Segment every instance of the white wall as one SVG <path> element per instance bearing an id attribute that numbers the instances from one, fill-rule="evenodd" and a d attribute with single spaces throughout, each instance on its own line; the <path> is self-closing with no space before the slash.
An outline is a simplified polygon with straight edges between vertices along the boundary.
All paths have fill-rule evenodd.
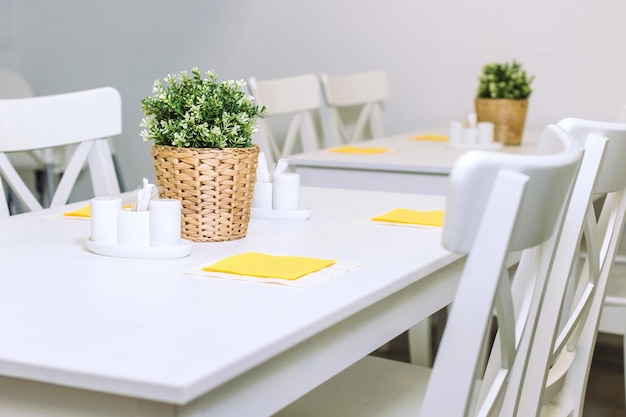
<path id="1" fill-rule="evenodd" d="M 14 66 L 29 79 L 38 95 L 111 85 L 120 90 L 124 102 L 124 134 L 115 140 L 127 189 L 139 185 L 143 176 L 153 178 L 149 144 L 140 141 L 141 99 L 150 94 L 153 79 L 196 66 L 203 70 L 214 69 L 220 79 L 271 78 L 309 72 L 341 73 L 374 69 L 388 70 L 391 84 L 386 116 L 389 133 L 445 124 L 471 110 L 481 65 L 488 62 L 519 59 L 530 73 L 536 74 L 527 123 L 536 128 L 568 116 L 614 120 L 626 99 L 626 57 L 620 40 L 626 39 L 626 2 L 619 0 L 597 0 L 579 3 L 568 0 L 439 0 L 299 0 L 111 0 L 103 1 L 65 0 L 0 0 L 13 4 L 15 41 L 0 51 L 0 64 Z"/>

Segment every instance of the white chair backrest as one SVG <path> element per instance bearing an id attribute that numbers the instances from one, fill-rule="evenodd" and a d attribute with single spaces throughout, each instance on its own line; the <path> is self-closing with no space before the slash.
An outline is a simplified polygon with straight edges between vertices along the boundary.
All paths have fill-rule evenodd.
<path id="1" fill-rule="evenodd" d="M 501 164 L 505 163 L 512 170 L 526 169 L 526 175 L 549 175 L 544 172 L 540 162 L 536 162 L 534 170 L 527 168 L 527 160 L 514 154 L 489 153 L 485 155 L 469 152 L 454 167 L 457 172 L 461 172 L 464 163 L 468 163 L 474 155 L 478 155 L 487 161 L 491 160 L 492 164 L 481 170 L 462 175 L 456 181 L 462 181 L 467 184 L 465 188 L 460 187 L 453 195 L 447 196 L 451 204 L 455 204 L 455 199 L 460 199 L 466 202 L 464 210 L 456 210 L 446 213 L 446 223 L 449 227 L 444 228 L 443 233 L 444 244 L 449 248 L 456 251 L 467 252 L 471 249 L 477 236 L 480 224 L 477 220 L 482 218 L 488 199 L 491 184 L 494 176 L 492 171 L 500 168 Z M 524 200 L 524 204 L 528 204 L 528 208 L 522 207 L 520 214 L 522 223 L 526 224 L 531 223 L 539 227 L 527 227 L 521 230 L 517 230 L 512 239 L 511 246 L 514 251 L 527 246 L 529 241 L 539 242 L 544 240 L 553 233 L 550 226 L 554 223 L 559 214 L 557 206 L 545 207 L 537 204 L 532 200 Z M 559 153 L 568 153 L 580 148 L 573 142 L 566 143 L 554 140 L 556 133 L 561 133 L 554 125 L 544 130 L 541 139 L 542 147 L 547 147 L 555 150 L 560 149 Z M 531 194 L 538 196 L 549 196 L 553 191 L 554 179 L 547 179 L 543 181 L 531 181 Z M 553 154 L 539 155 L 538 161 L 543 161 L 546 166 L 551 167 Z M 484 187 L 475 187 L 474 183 L 484 184 Z M 568 184 L 565 179 L 562 185 Z M 545 142 L 553 142 L 547 146 Z"/>
<path id="2" fill-rule="evenodd" d="M 335 145 L 343 143 L 351 143 L 370 138 L 384 136 L 385 132 L 383 112 L 383 108 L 388 96 L 388 79 L 386 71 L 373 71 L 342 75 L 329 75 L 325 73 L 321 74 L 320 78 L 329 113 L 328 117 L 329 133 L 333 140 Z M 342 115 L 342 111 L 352 107 L 358 110 L 353 123 L 349 124 L 346 115 Z M 366 134 L 369 127 L 369 135 Z"/>
<path id="3" fill-rule="evenodd" d="M 524 385 L 518 398 L 507 399 L 507 407 L 520 415 L 535 415 L 541 411 L 543 416 L 570 415 L 581 415 L 586 387 L 607 281 L 619 243 L 626 207 L 626 124 L 609 123 L 570 118 L 560 121 L 558 125 L 570 133 L 586 151 L 575 183 L 569 208 L 564 221 L 562 235 L 557 247 L 554 264 L 549 281 L 541 298 L 534 301 L 542 306 L 541 315 L 535 333 L 529 343 L 529 367 L 525 370 Z M 599 214 L 594 211 L 594 198 L 606 197 Z M 580 249 L 583 242 L 585 258 L 581 268 Z"/>
<path id="4" fill-rule="evenodd" d="M 266 107 L 267 111 L 266 117 L 259 120 L 259 129 L 256 141 L 271 165 L 278 160 L 294 153 L 297 140 L 299 137 L 302 151 L 312 151 L 320 148 L 320 142 L 314 120 L 315 114 L 321 108 L 321 96 L 318 77 L 312 73 L 284 78 L 265 80 L 261 80 L 251 77 L 248 84 L 250 91 L 258 104 Z M 284 139 L 280 142 L 272 132 L 267 119 L 277 116 L 289 116 L 290 120 Z"/>
<path id="5" fill-rule="evenodd" d="M 34 95 L 32 88 L 25 78 L 15 71 L 4 68 L 0 68 L 0 98 L 4 99 L 19 98 L 30 97 Z"/>
<path id="6" fill-rule="evenodd" d="M 469 253 L 438 351 L 422 408 L 422 416 L 486 416 L 497 415 L 509 382 L 522 335 L 535 325 L 526 319 L 533 316 L 528 303 L 523 314 L 515 314 L 511 289 L 512 280 L 508 272 L 506 260 L 513 251 L 521 250 L 542 259 L 530 268 L 518 270 L 513 280 L 525 281 L 530 292 L 542 286 L 548 273 L 556 239 L 559 234 L 563 212 L 569 200 L 572 182 L 580 163 L 582 151 L 565 131 L 552 124 L 544 130 L 541 140 L 556 143 L 561 147 L 561 152 L 548 155 L 516 155 L 471 151 L 461 156 L 452 169 L 444 224 L 443 243 L 448 249 Z M 499 350 L 496 375 L 480 383 L 482 358 L 489 346 L 491 325 L 494 309 L 497 318 Z M 479 384 L 486 394 L 479 397 Z"/>
<path id="7" fill-rule="evenodd" d="M 32 194 L 7 157 L 8 152 L 26 151 L 74 144 L 78 145 L 69 161 L 49 207 L 61 206 L 66 203 L 76 182 L 78 175 L 87 161 L 90 168 L 93 190 L 95 195 L 114 195 L 120 192 L 107 138 L 121 133 L 121 99 L 118 91 L 110 87 L 106 87 L 90 90 L 56 95 L 16 99 L 0 99 L 0 173 L 17 196 L 30 210 L 38 210 L 43 207 Z M 0 217 L 9 215 L 5 200 L 0 205 Z"/>

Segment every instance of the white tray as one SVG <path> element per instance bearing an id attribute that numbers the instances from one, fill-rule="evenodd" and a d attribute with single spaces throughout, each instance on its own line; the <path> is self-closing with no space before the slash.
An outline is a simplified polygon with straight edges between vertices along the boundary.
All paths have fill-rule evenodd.
<path id="1" fill-rule="evenodd" d="M 284 221 L 301 221 L 306 220 L 310 218 L 311 210 L 308 208 L 302 208 L 302 207 L 298 210 L 273 210 L 256 208 L 252 207 L 251 210 L 251 217 L 257 219 L 271 220 Z"/>
<path id="2" fill-rule="evenodd" d="M 504 146 L 501 142 L 493 142 L 481 144 L 475 143 L 477 144 L 465 144 L 461 143 L 455 144 L 450 144 L 448 141 L 446 144 L 447 147 L 455 149 L 464 149 L 468 150 L 472 149 L 479 150 L 495 150 L 500 149 Z"/>
<path id="3" fill-rule="evenodd" d="M 146 247 L 135 247 L 106 244 L 94 242 L 89 237 L 85 241 L 87 248 L 92 252 L 100 255 L 123 258 L 146 259 L 174 259 L 186 257 L 190 254 L 192 245 L 191 242 L 181 239 L 181 244 L 174 246 Z"/>

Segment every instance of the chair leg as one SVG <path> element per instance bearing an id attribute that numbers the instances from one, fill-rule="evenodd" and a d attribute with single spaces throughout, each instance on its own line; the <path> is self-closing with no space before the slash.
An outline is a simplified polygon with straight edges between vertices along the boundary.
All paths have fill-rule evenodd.
<path id="1" fill-rule="evenodd" d="M 114 152 L 111 156 L 113 161 L 114 168 L 117 178 L 119 186 L 122 191 L 126 190 L 122 178 L 121 171 L 117 156 Z"/>
<path id="2" fill-rule="evenodd" d="M 54 165 L 50 163 L 46 163 L 44 168 L 45 178 L 45 190 L 44 195 L 45 201 L 42 201 L 42 203 L 45 207 L 49 206 L 55 193 L 56 189 L 56 184 L 54 172 Z"/>
<path id="3" fill-rule="evenodd" d="M 43 207 L 49 207 L 56 190 L 56 182 L 54 170 L 54 165 L 50 163 L 45 163 L 43 169 L 35 169 L 35 192 L 36 190 L 38 200 Z"/>
<path id="4" fill-rule="evenodd" d="M 409 329 L 408 334 L 409 351 L 410 357 L 410 362 L 414 364 L 428 367 L 432 366 L 432 357 L 433 359 L 431 328 L 432 323 L 429 317 L 416 325 Z"/>
<path id="5" fill-rule="evenodd" d="M 625 400 L 624 407 L 626 411 L 626 331 L 623 335 L 623 344 L 622 348 L 623 358 L 623 364 L 624 382 Z"/>

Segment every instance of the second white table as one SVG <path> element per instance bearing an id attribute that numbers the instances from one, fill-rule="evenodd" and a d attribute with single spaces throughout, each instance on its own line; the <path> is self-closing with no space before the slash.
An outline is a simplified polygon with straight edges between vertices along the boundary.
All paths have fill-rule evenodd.
<path id="1" fill-rule="evenodd" d="M 290 156 L 288 161 L 300 175 L 302 185 L 386 191 L 446 195 L 448 176 L 455 161 L 467 150 L 451 148 L 444 142 L 414 139 L 414 137 L 424 135 L 447 135 L 447 129 L 435 128 L 359 142 L 353 146 L 386 148 L 387 152 L 375 154 L 339 153 L 327 149 Z M 521 146 L 505 146 L 496 152 L 519 153 L 535 153 L 541 130 L 535 129 L 526 129 Z"/>

